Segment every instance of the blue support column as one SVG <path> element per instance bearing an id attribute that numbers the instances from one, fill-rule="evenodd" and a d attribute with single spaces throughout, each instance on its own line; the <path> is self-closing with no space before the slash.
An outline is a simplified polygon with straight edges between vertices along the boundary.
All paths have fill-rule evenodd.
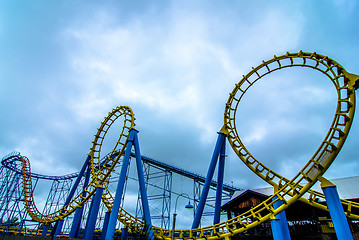
<path id="1" fill-rule="evenodd" d="M 44 237 L 45 237 L 47 233 L 49 228 L 49 224 L 47 224 L 45 225 L 44 223 L 41 236 Z"/>
<path id="2" fill-rule="evenodd" d="M 88 155 L 79 173 L 78 177 L 77 177 L 73 186 L 64 204 L 64 206 L 68 205 L 73 197 L 76 190 L 84 174 L 84 173 L 88 166 L 88 163 L 91 157 Z M 55 225 L 50 235 L 55 238 L 55 237 L 61 233 L 61 231 L 63 224 L 64 220 L 58 220 Z"/>
<path id="3" fill-rule="evenodd" d="M 121 239 L 122 240 L 127 240 L 128 230 L 127 226 L 126 228 L 122 228 Z"/>
<path id="4" fill-rule="evenodd" d="M 219 161 L 218 170 L 217 184 L 216 195 L 215 208 L 213 225 L 218 224 L 220 221 L 220 212 L 223 188 L 224 171 L 225 161 L 225 149 L 226 145 L 224 140 L 221 148 Z"/>
<path id="5" fill-rule="evenodd" d="M 81 225 L 81 221 L 83 210 L 83 206 L 81 207 L 76 209 L 73 221 L 71 227 L 71 229 L 69 234 L 69 238 L 78 238 L 79 229 L 80 223 Z"/>
<path id="6" fill-rule="evenodd" d="M 83 206 L 80 206 L 82 207 L 77 208 L 75 212 L 74 218 L 72 223 L 71 228 L 69 235 L 69 238 L 77 238 L 79 237 L 79 233 L 81 222 L 82 217 L 83 213 Z M 83 187 L 83 190 L 87 187 L 89 183 L 90 174 L 90 170 L 91 169 L 87 168 L 85 179 Z M 82 196 L 85 197 L 87 196 L 87 192 L 83 191 Z"/>
<path id="7" fill-rule="evenodd" d="M 96 222 L 102 195 L 103 191 L 103 188 L 99 187 L 96 190 L 95 196 L 93 198 L 91 206 L 92 204 L 89 215 L 87 222 L 88 221 L 85 231 L 84 239 L 87 240 L 92 240 L 95 228 L 95 226 Z"/>
<path id="8" fill-rule="evenodd" d="M 92 207 L 93 209 L 94 199 L 92 198 L 89 208 L 89 211 L 85 226 L 84 230 L 85 228 L 85 232 L 87 228 L 88 229 L 89 224 L 90 220 L 89 222 L 89 217 Z M 84 237 L 84 234 L 83 235 Z"/>
<path id="9" fill-rule="evenodd" d="M 57 232 L 57 228 L 59 221 L 56 221 L 54 226 L 51 231 L 50 236 L 54 238 L 56 237 L 55 233 Z"/>
<path id="10" fill-rule="evenodd" d="M 61 234 L 62 227 L 64 222 L 64 220 L 58 220 L 57 223 L 54 233 L 54 238 L 59 235 Z"/>
<path id="11" fill-rule="evenodd" d="M 222 146 L 225 141 L 225 134 L 221 132 L 219 132 L 219 133 L 214 151 L 212 157 L 209 168 L 207 174 L 205 183 L 203 188 L 198 206 L 195 214 L 194 219 L 192 226 L 192 229 L 198 228 L 203 212 L 205 204 L 208 194 L 211 182 L 213 178 L 214 173 L 218 158 L 220 150 Z"/>
<path id="12" fill-rule="evenodd" d="M 332 183 L 324 178 L 320 178 L 321 183 L 321 187 L 325 196 L 325 197 L 329 211 L 334 227 L 336 234 L 338 240 L 351 240 L 354 238 L 353 237 L 350 230 L 349 225 L 342 206 L 337 190 L 336 186 Z"/>
<path id="13" fill-rule="evenodd" d="M 105 216 L 104 222 L 101 234 L 101 236 L 100 240 L 105 240 L 105 238 L 108 226 L 110 215 L 111 212 L 107 212 L 106 211 Z"/>
<path id="14" fill-rule="evenodd" d="M 24 225 L 24 221 L 21 221 L 21 224 L 18 231 L 17 235 L 20 236 Z M 9 230 L 9 227 L 8 228 Z"/>
<path id="15" fill-rule="evenodd" d="M 143 166 L 141 158 L 139 143 L 137 133 L 134 136 L 135 155 L 137 168 L 138 177 L 141 195 L 142 208 L 144 213 L 144 218 L 146 226 L 147 234 L 146 233 L 147 239 L 154 239 L 154 235 L 153 235 L 151 219 L 148 200 L 144 176 Z"/>
<path id="16" fill-rule="evenodd" d="M 285 211 L 282 211 L 276 215 L 275 218 L 270 220 L 273 238 L 275 240 L 289 240 L 291 239 L 288 225 L 286 216 Z M 280 200 L 276 200 L 273 205 L 274 209 L 276 209 L 282 205 L 284 203 Z M 275 197 L 274 196 L 273 201 L 277 199 L 277 197 Z"/>
<path id="17" fill-rule="evenodd" d="M 105 239 L 108 240 L 113 240 L 114 235 L 116 226 L 117 219 L 121 202 L 127 171 L 130 159 L 131 151 L 135 133 L 136 135 L 136 130 L 131 128 L 130 132 L 126 147 L 125 154 L 123 160 L 120 174 L 117 187 L 114 201 L 110 216 L 106 235 Z"/>

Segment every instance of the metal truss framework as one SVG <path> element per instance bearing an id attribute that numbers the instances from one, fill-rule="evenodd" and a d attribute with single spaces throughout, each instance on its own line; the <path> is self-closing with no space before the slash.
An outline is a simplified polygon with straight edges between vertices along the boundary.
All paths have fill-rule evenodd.
<path id="1" fill-rule="evenodd" d="M 154 224 L 163 228 L 169 228 L 170 224 L 171 195 L 172 189 L 172 172 L 171 172 L 165 168 L 154 165 L 144 162 L 144 172 L 147 191 L 148 196 L 148 200 L 150 204 L 151 217 Z M 136 218 L 142 218 L 143 213 L 141 205 L 141 196 L 142 195 L 138 194 L 138 199 L 136 209 Z"/>
<path id="2" fill-rule="evenodd" d="M 113 239 L 108 231 L 114 231 L 114 224 L 118 220 L 133 231 L 143 232 L 144 227 L 149 223 L 150 231 L 156 238 L 167 239 L 172 235 L 177 238 L 200 239 L 228 239 L 232 236 L 248 230 L 273 217 L 298 200 L 322 209 L 327 210 L 326 206 L 317 202 L 316 199 L 324 199 L 324 195 L 310 189 L 322 176 L 329 167 L 343 146 L 352 124 L 355 108 L 355 91 L 358 87 L 358 76 L 347 72 L 339 63 L 325 56 L 315 53 L 300 52 L 296 53 L 290 53 L 265 61 L 242 78 L 231 93 L 226 105 L 224 116 L 224 124 L 220 132 L 203 187 L 191 229 L 173 231 L 169 229 L 158 227 L 152 228 L 144 177 L 136 130 L 134 122 L 135 118 L 131 108 L 124 106 L 117 107 L 106 117 L 99 127 L 86 161 L 69 192 L 63 205 L 53 212 L 46 214 L 38 210 L 34 201 L 34 191 L 37 181 L 31 173 L 29 160 L 23 155 L 16 159 L 21 167 L 12 169 L 21 175 L 23 190 L 23 198 L 15 198 L 15 201 L 23 200 L 27 212 L 33 220 L 44 224 L 45 234 L 52 223 L 56 222 L 52 232 L 55 236 L 60 233 L 65 219 L 73 213 L 77 214 L 85 205 L 90 204 L 89 213 L 86 224 L 84 238 L 92 239 L 98 217 L 101 201 L 108 210 L 103 219 L 102 229 L 106 234 L 106 239 Z M 335 86 L 338 96 L 338 104 L 332 124 L 324 140 L 307 164 L 290 180 L 273 171 L 256 159 L 243 144 L 236 129 L 236 116 L 238 106 L 243 96 L 251 86 L 266 75 L 278 70 L 291 67 L 299 67 L 312 69 L 320 72 L 329 78 Z M 222 199 L 222 189 L 234 189 L 223 184 L 223 173 L 225 153 L 225 142 L 226 138 L 237 155 L 253 172 L 273 186 L 276 190 L 274 195 L 248 211 L 232 219 L 223 222 L 219 222 L 220 203 Z M 131 215 L 118 205 L 121 201 L 132 146 L 135 145 L 135 156 L 141 193 L 142 207 L 144 214 L 145 222 Z M 209 190 L 212 185 L 217 185 L 216 194 L 214 224 L 206 227 L 199 227 L 199 222 L 206 204 Z M 121 133 L 111 152 L 103 157 L 102 145 L 109 128 L 120 118 L 124 119 Z M 123 157 L 118 187 L 114 197 L 108 185 L 112 175 Z M 353 209 L 359 209 L 359 204 L 353 202 L 341 200 L 347 217 L 359 220 L 359 215 L 355 214 Z M 176 173 L 180 172 L 187 177 L 201 179 L 198 175 L 171 166 L 167 164 L 160 164 L 170 171 Z M 76 192 L 86 169 L 91 176 L 90 181 Z M 212 180 L 217 161 L 219 162 L 217 184 Z M 11 169 L 11 163 L 13 159 L 11 156 L 3 160 Z M 7 199 L 15 190 L 5 192 L 4 198 Z M 4 205 L 9 213 L 7 206 L 12 206 L 6 199 Z M 8 215 L 6 222 L 12 222 L 13 216 Z M 282 203 L 279 207 L 275 207 L 278 202 Z M 152 161 L 155 165 L 160 163 Z M 17 181 L 14 176 L 12 180 Z M 67 177 L 63 175 L 62 180 Z"/>
<path id="3" fill-rule="evenodd" d="M 203 221 L 208 224 L 207 225 L 213 221 L 213 217 L 215 213 L 214 211 L 215 209 L 216 194 L 216 190 L 215 186 L 211 186 L 210 189 L 209 196 L 207 197 L 205 206 L 201 221 Z M 205 183 L 194 178 L 193 183 L 193 197 L 194 203 L 193 214 L 195 215 L 201 196 L 202 191 L 204 184 Z M 222 196 L 222 201 L 224 202 L 230 200 L 234 192 L 223 191 Z M 221 212 L 221 220 L 224 220 L 227 215 L 225 212 Z M 199 226 L 206 225 L 204 224 L 200 223 Z"/>
<path id="4" fill-rule="evenodd" d="M 205 181 L 205 177 L 201 175 L 167 164 L 145 156 L 141 156 L 144 166 L 144 171 L 150 205 L 151 217 L 157 225 L 163 228 L 169 228 L 170 224 L 171 208 L 171 203 L 172 195 L 177 195 L 181 194 L 172 191 L 172 178 L 174 174 L 188 178 L 193 180 L 193 195 L 192 199 L 195 205 L 198 205 L 201 189 Z M 15 234 L 41 235 L 44 224 L 35 222 L 29 217 L 25 208 L 24 209 L 23 190 L 21 180 L 21 164 L 15 161 L 7 162 L 3 161 L 0 170 L 0 198 L 1 234 L 9 234 L 9 231 L 14 231 Z M 37 183 L 43 181 L 47 182 L 50 187 L 42 212 L 45 214 L 56 211 L 63 206 L 76 178 L 79 173 L 75 173 L 62 176 L 49 176 L 33 173 L 32 174 L 33 191 L 36 192 Z M 84 204 L 81 218 L 79 231 L 76 236 L 83 235 L 86 225 L 90 209 L 90 204 Z M 104 204 L 100 204 L 98 216 L 95 228 L 101 230 L 104 223 L 107 210 Z M 66 235 L 70 233 L 74 216 L 71 215 L 65 219 L 62 229 L 62 233 Z M 213 217 L 213 197 L 209 197 L 204 217 Z M 227 199 L 233 194 L 235 190 L 242 190 L 233 186 L 225 185 L 223 199 Z M 143 216 L 141 205 L 141 198 L 139 193 L 137 202 L 136 217 L 142 220 Z M 109 178 L 108 183 L 116 183 L 119 175 L 117 169 L 114 174 Z M 4 157 L 3 160 L 19 158 L 20 153 L 15 152 Z M 76 192 L 80 192 L 84 187 L 84 176 L 83 176 Z M 216 181 L 212 181 L 211 189 L 212 195 L 215 191 Z M 56 225 L 50 224 L 50 231 Z M 121 228 L 120 222 L 118 222 L 117 229 Z M 139 181 L 136 178 L 131 180 Z M 125 196 L 123 194 L 123 204 Z"/>
<path id="5" fill-rule="evenodd" d="M 24 189 L 22 185 L 21 164 L 17 161 L 20 155 L 19 153 L 15 152 L 4 157 L 0 169 L 0 180 L 1 178 L 0 187 L 0 210 L 1 234 L 5 234 L 9 233 L 16 234 L 26 233 L 27 234 L 38 234 L 38 230 L 43 228 L 43 224 L 35 222 L 30 218 L 24 206 Z M 73 178 L 77 176 L 77 174 L 72 174 L 61 176 L 50 176 L 38 174 L 31 174 L 32 190 L 34 193 L 38 185 L 39 181 L 47 181 L 51 186 L 42 212 L 49 212 L 59 208 L 63 204 L 64 199 L 67 195 L 72 183 Z"/>

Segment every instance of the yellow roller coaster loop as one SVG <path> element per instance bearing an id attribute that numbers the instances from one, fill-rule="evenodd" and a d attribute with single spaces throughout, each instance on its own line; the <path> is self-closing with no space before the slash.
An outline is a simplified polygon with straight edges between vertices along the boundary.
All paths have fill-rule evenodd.
<path id="1" fill-rule="evenodd" d="M 223 130 L 226 134 L 230 144 L 238 156 L 253 172 L 272 185 L 277 191 L 270 198 L 246 212 L 230 220 L 211 226 L 205 227 L 200 229 L 184 230 L 178 231 L 181 237 L 186 236 L 191 239 L 201 238 L 211 239 L 228 238 L 234 235 L 245 231 L 271 218 L 285 209 L 299 199 L 316 207 L 327 210 L 327 207 L 317 202 L 316 199 L 320 198 L 324 199 L 324 194 L 309 189 L 315 184 L 315 183 L 329 167 L 339 152 L 349 132 L 353 119 L 355 108 L 355 92 L 354 85 L 359 76 L 349 73 L 340 65 L 335 61 L 325 56 L 315 53 L 310 53 L 301 52 L 297 53 L 290 53 L 280 56 L 275 56 L 270 61 L 265 61 L 242 78 L 231 93 L 226 105 L 224 116 L 224 125 Z M 319 71 L 328 77 L 333 83 L 336 89 L 338 97 L 338 102 L 334 119 L 328 132 L 322 143 L 309 161 L 291 181 L 270 169 L 255 158 L 246 148 L 240 138 L 236 126 L 236 116 L 238 105 L 244 95 L 251 86 L 260 79 L 270 73 L 289 67 L 304 67 Z M 354 219 L 359 219 L 359 215 L 353 214 L 353 208 L 359 209 L 359 204 L 353 202 L 342 200 L 347 216 Z M 284 204 L 276 209 L 273 207 L 274 203 L 280 199 Z"/>
<path id="2" fill-rule="evenodd" d="M 228 138 L 231 145 L 238 156 L 251 170 L 278 190 L 274 195 L 286 202 L 279 210 L 283 210 L 298 199 L 321 209 L 327 209 L 325 206 L 317 202 L 316 199 L 325 199 L 323 194 L 309 189 L 329 167 L 339 152 L 349 132 L 353 119 L 355 108 L 355 92 L 354 85 L 359 76 L 348 73 L 343 67 L 333 60 L 321 54 L 300 52 L 298 53 L 287 53 L 286 55 L 276 56 L 272 59 L 263 63 L 251 71 L 239 82 L 231 93 L 226 105 L 224 121 L 228 131 Z M 236 126 L 236 114 L 239 103 L 246 92 L 253 84 L 264 76 L 275 71 L 289 67 L 305 67 L 320 71 L 330 79 L 336 88 L 338 99 L 337 107 L 333 121 L 329 130 L 322 143 L 309 161 L 291 181 L 287 179 L 270 169 L 255 158 L 246 148 L 239 137 Z M 353 214 L 351 210 L 359 207 L 358 203 L 342 200 L 346 210 L 346 215 L 351 218 L 359 219 L 359 215 Z M 267 211 L 275 213 L 278 211 L 266 206 Z M 304 195 L 305 193 L 305 197 L 299 198 Z"/>
<path id="3" fill-rule="evenodd" d="M 265 61 L 242 78 L 231 93 L 226 105 L 224 116 L 224 126 L 222 130 L 226 134 L 230 144 L 240 159 L 254 172 L 263 179 L 275 187 L 276 191 L 274 195 L 250 210 L 234 218 L 218 224 L 197 229 L 177 230 L 178 238 L 185 239 L 228 239 L 232 236 L 250 229 L 271 218 L 298 200 L 326 210 L 326 206 L 316 202 L 316 198 L 324 198 L 323 194 L 310 190 L 313 185 L 323 174 L 334 160 L 344 143 L 352 123 L 355 107 L 355 97 L 354 84 L 359 77 L 349 73 L 335 61 L 323 55 L 312 53 L 299 52 L 276 56 L 272 60 Z M 338 102 L 333 122 L 324 140 L 312 157 L 293 179 L 289 180 L 270 169 L 255 158 L 242 143 L 236 128 L 236 116 L 238 105 L 243 96 L 252 85 L 264 76 L 275 71 L 289 67 L 304 67 L 319 71 L 328 77 L 333 83 L 337 90 Z M 129 135 L 129 130 L 134 127 L 134 116 L 130 107 L 117 107 L 105 118 L 97 132 L 90 153 L 91 172 L 92 179 L 89 185 L 85 190 L 88 195 L 82 198 L 82 192 L 77 196 L 65 207 L 48 215 L 42 215 L 35 207 L 31 190 L 31 178 L 29 181 L 30 166 L 26 158 L 22 158 L 26 208 L 32 218 L 38 222 L 49 223 L 64 218 L 73 212 L 78 207 L 82 206 L 94 195 L 96 187 L 104 187 L 104 193 L 101 198 L 107 208 L 111 211 L 113 198 L 107 187 L 107 181 L 124 150 L 126 141 Z M 106 159 L 105 163 L 101 162 L 100 156 L 102 144 L 106 134 L 111 126 L 120 116 L 124 116 L 124 125 L 119 139 L 111 152 Z M 118 219 L 126 226 L 134 230 L 138 230 L 143 226 L 143 222 L 137 219 L 122 209 L 120 210 Z M 347 216 L 359 220 L 359 215 L 353 214 L 353 209 L 359 209 L 359 204 L 342 200 Z M 153 227 L 155 237 L 159 239 L 170 239 L 172 230 Z M 280 199 L 284 204 L 276 209 L 272 206 Z"/>
<path id="4" fill-rule="evenodd" d="M 103 195 L 103 200 L 107 207 L 110 208 L 110 202 L 109 192 L 106 186 L 106 182 L 114 168 L 119 161 L 124 150 L 126 141 L 129 135 L 129 130 L 135 126 L 134 122 L 135 118 L 131 108 L 125 106 L 121 106 L 116 108 L 105 118 L 97 132 L 91 149 L 89 154 L 90 158 L 91 175 L 92 178 L 88 186 L 83 190 L 88 194 L 84 198 L 82 192 L 80 193 L 71 200 L 69 204 L 60 209 L 55 212 L 45 215 L 41 214 L 34 203 L 30 173 L 30 165 L 28 160 L 25 156 L 21 158 L 22 164 L 24 195 L 25 206 L 27 211 L 32 218 L 35 221 L 47 224 L 58 220 L 62 220 L 76 210 L 76 208 L 83 206 L 94 194 L 96 190 L 96 187 L 104 187 L 106 190 Z M 116 154 L 111 154 L 106 158 L 104 162 L 100 162 L 100 157 L 101 147 L 106 134 L 114 122 L 121 117 L 123 118 L 123 126 L 122 131 L 114 147 L 112 152 L 117 153 L 115 157 L 111 157 Z"/>

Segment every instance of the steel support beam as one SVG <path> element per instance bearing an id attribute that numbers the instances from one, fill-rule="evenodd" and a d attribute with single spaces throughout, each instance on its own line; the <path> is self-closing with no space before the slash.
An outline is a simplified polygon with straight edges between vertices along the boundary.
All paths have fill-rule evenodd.
<path id="1" fill-rule="evenodd" d="M 140 151 L 139 143 L 137 133 L 134 136 L 135 154 L 137 169 L 138 176 L 142 203 L 142 207 L 144 214 L 144 218 L 146 226 L 147 234 L 146 233 L 147 239 L 154 239 L 154 237 L 152 229 L 151 215 L 150 215 L 148 199 L 147 194 L 145 182 L 143 168 Z"/>
<path id="2" fill-rule="evenodd" d="M 84 206 L 81 206 L 76 209 L 73 221 L 71 227 L 70 233 L 69 234 L 69 238 L 78 238 L 79 236 L 79 232 L 81 224 L 81 221 L 84 209 Z M 91 173 L 90 168 L 87 168 L 85 179 L 83 186 L 83 190 L 89 185 L 90 171 Z M 87 196 L 87 192 L 86 191 L 82 191 L 82 196 L 85 198 Z"/>
<path id="3" fill-rule="evenodd" d="M 127 240 L 128 230 L 128 228 L 122 228 L 121 239 L 122 240 Z"/>
<path id="4" fill-rule="evenodd" d="M 136 130 L 132 129 L 131 128 L 127 142 L 125 153 L 123 160 L 119 178 L 116 191 L 114 200 L 110 216 L 108 224 L 108 226 L 105 238 L 107 240 L 113 240 L 114 235 L 116 226 L 117 219 L 121 202 L 121 200 L 123 193 L 124 186 L 126 179 L 127 170 L 130 162 L 130 158 L 132 146 L 133 145 L 134 135 L 136 134 Z"/>
<path id="5" fill-rule="evenodd" d="M 287 221 L 286 215 L 284 210 L 283 210 L 275 216 L 275 219 L 272 219 L 270 220 L 273 238 L 275 240 L 289 240 L 291 239 L 290 235 L 289 228 Z M 284 203 L 280 200 L 276 198 L 278 197 L 274 197 L 272 201 L 276 201 L 273 204 L 274 209 L 276 209 L 282 205 Z"/>
<path id="6" fill-rule="evenodd" d="M 329 211 L 334 227 L 336 234 L 338 240 L 351 240 L 353 239 L 347 219 L 344 212 L 343 207 L 340 200 L 337 189 L 335 185 L 329 181 L 323 178 L 320 180 L 322 181 L 321 186 L 322 189 L 325 196 L 325 197 Z"/>
<path id="7" fill-rule="evenodd" d="M 223 144 L 224 144 L 226 137 L 224 133 L 219 132 L 219 133 L 215 147 L 210 164 L 207 174 L 206 180 L 202 191 L 200 200 L 195 214 L 192 226 L 192 229 L 198 228 L 203 212 L 205 204 L 208 194 L 211 183 L 214 173 L 218 158 L 221 149 Z"/>
<path id="8" fill-rule="evenodd" d="M 105 217 L 102 230 L 101 235 L 101 236 L 100 240 L 105 240 L 107 230 L 110 216 L 111 212 L 106 212 L 105 215 Z"/>
<path id="9" fill-rule="evenodd" d="M 92 240 L 93 238 L 95 228 L 97 217 L 98 214 L 101 201 L 102 194 L 103 192 L 103 188 L 99 187 L 96 190 L 95 196 L 94 196 L 92 200 L 91 207 L 86 228 L 85 231 L 84 239 L 87 240 Z"/>
<path id="10" fill-rule="evenodd" d="M 48 224 L 44 224 L 43 227 L 41 236 L 46 237 L 48 230 L 50 225 Z"/>
<path id="11" fill-rule="evenodd" d="M 225 158 L 226 157 L 225 152 L 225 148 L 226 146 L 225 141 L 223 141 L 220 153 L 218 171 L 217 182 L 216 199 L 215 206 L 214 219 L 213 223 L 214 225 L 220 222 L 221 208 L 222 199 L 223 185 L 224 174 Z"/>
<path id="12" fill-rule="evenodd" d="M 89 161 L 91 157 L 88 155 L 80 171 L 72 188 L 64 204 L 64 206 L 68 205 L 73 197 L 76 190 L 88 166 Z M 64 220 L 58 220 L 55 225 L 55 226 L 50 235 L 55 238 L 55 237 L 61 233 L 62 225 L 63 227 Z"/>

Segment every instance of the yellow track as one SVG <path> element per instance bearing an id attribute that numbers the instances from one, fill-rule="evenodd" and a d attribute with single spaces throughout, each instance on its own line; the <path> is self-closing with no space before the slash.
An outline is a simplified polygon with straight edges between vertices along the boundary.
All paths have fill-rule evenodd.
<path id="1" fill-rule="evenodd" d="M 91 176 L 91 180 L 88 186 L 83 190 L 88 194 L 84 198 L 82 192 L 73 198 L 70 203 L 57 211 L 44 216 L 36 207 L 33 196 L 31 179 L 30 174 L 30 165 L 28 159 L 24 155 L 21 159 L 22 165 L 24 196 L 25 206 L 27 211 L 32 218 L 35 221 L 47 224 L 58 220 L 62 220 L 76 210 L 76 208 L 83 206 L 95 193 L 97 187 L 103 187 L 104 191 L 102 199 L 108 208 L 111 209 L 112 205 L 110 194 L 107 188 L 106 182 L 114 168 L 118 163 L 123 152 L 124 151 L 126 142 L 129 135 L 129 130 L 134 127 L 134 121 L 135 119 L 131 108 L 123 106 L 113 109 L 100 125 L 94 139 L 92 147 L 89 154 L 90 158 Z M 114 122 L 121 117 L 123 118 L 123 126 L 122 131 L 111 153 L 117 153 L 115 158 L 107 157 L 104 163 L 100 163 L 100 156 L 102 144 L 106 134 Z"/>
<path id="2" fill-rule="evenodd" d="M 285 208 L 305 194 L 300 200 L 319 208 L 327 210 L 326 206 L 316 202 L 316 199 L 325 199 L 323 194 L 309 189 L 329 167 L 341 149 L 349 132 L 354 115 L 355 107 L 355 94 L 354 85 L 359 76 L 348 73 L 343 67 L 333 60 L 320 54 L 299 52 L 300 53 L 289 53 L 272 59 L 263 63 L 244 76 L 231 93 L 226 105 L 225 116 L 225 124 L 228 130 L 228 138 L 232 147 L 239 157 L 251 170 L 278 190 L 275 195 L 285 200 L 287 206 Z M 338 99 L 337 107 L 332 124 L 327 134 L 322 143 L 309 161 L 291 181 L 270 169 L 255 158 L 245 147 L 239 137 L 236 127 L 235 117 L 238 105 L 241 99 L 246 92 L 257 80 L 270 73 L 288 67 L 305 67 L 320 71 L 330 79 L 336 88 Z M 354 219 L 359 219 L 359 215 L 352 214 L 351 208 L 359 208 L 359 204 L 353 202 L 342 200 L 347 216 Z"/>
<path id="3" fill-rule="evenodd" d="M 335 61 L 323 55 L 312 53 L 299 52 L 276 56 L 272 60 L 265 61 L 242 78 L 231 93 L 226 105 L 224 116 L 224 126 L 222 130 L 226 135 L 232 147 L 240 159 L 255 173 L 277 189 L 274 195 L 248 211 L 230 220 L 214 225 L 197 229 L 177 230 L 179 238 L 190 239 L 228 239 L 232 236 L 250 229 L 271 218 L 298 200 L 302 201 L 316 207 L 327 210 L 326 206 L 318 203 L 316 199 L 324 199 L 324 195 L 310 189 L 331 165 L 344 143 L 352 123 L 355 109 L 355 98 L 354 83 L 359 77 L 349 73 Z M 250 87 L 258 80 L 270 73 L 287 67 L 304 67 L 319 71 L 328 77 L 333 83 L 337 91 L 338 99 L 337 107 L 332 124 L 322 143 L 307 164 L 290 180 L 273 171 L 255 158 L 246 148 L 243 144 L 236 129 L 236 115 L 239 102 Z M 26 208 L 32 218 L 38 222 L 49 223 L 64 218 L 86 203 L 94 194 L 97 187 L 104 187 L 104 192 L 102 199 L 107 208 L 111 211 L 113 198 L 107 187 L 107 181 L 124 150 L 130 129 L 134 127 L 134 116 L 130 107 L 118 107 L 108 114 L 98 130 L 90 152 L 91 160 L 91 172 L 92 180 L 86 189 L 87 197 L 81 197 L 82 192 L 72 200 L 68 205 L 54 213 L 43 215 L 37 210 L 34 203 L 31 189 L 30 166 L 26 157 L 22 158 L 23 166 L 24 192 Z M 117 156 L 113 159 L 108 157 L 105 164 L 100 164 L 100 155 L 102 143 L 109 128 L 120 116 L 124 116 L 124 124 L 122 132 L 110 156 Z M 140 230 L 144 223 L 128 213 L 123 209 L 120 210 L 118 219 L 125 225 L 135 231 Z M 346 214 L 350 218 L 359 220 L 359 215 L 351 213 L 354 208 L 359 208 L 359 204 L 353 202 L 342 200 Z M 170 239 L 172 230 L 153 227 L 155 237 L 159 239 Z M 275 196 L 284 203 L 281 207 L 274 209 Z"/>

